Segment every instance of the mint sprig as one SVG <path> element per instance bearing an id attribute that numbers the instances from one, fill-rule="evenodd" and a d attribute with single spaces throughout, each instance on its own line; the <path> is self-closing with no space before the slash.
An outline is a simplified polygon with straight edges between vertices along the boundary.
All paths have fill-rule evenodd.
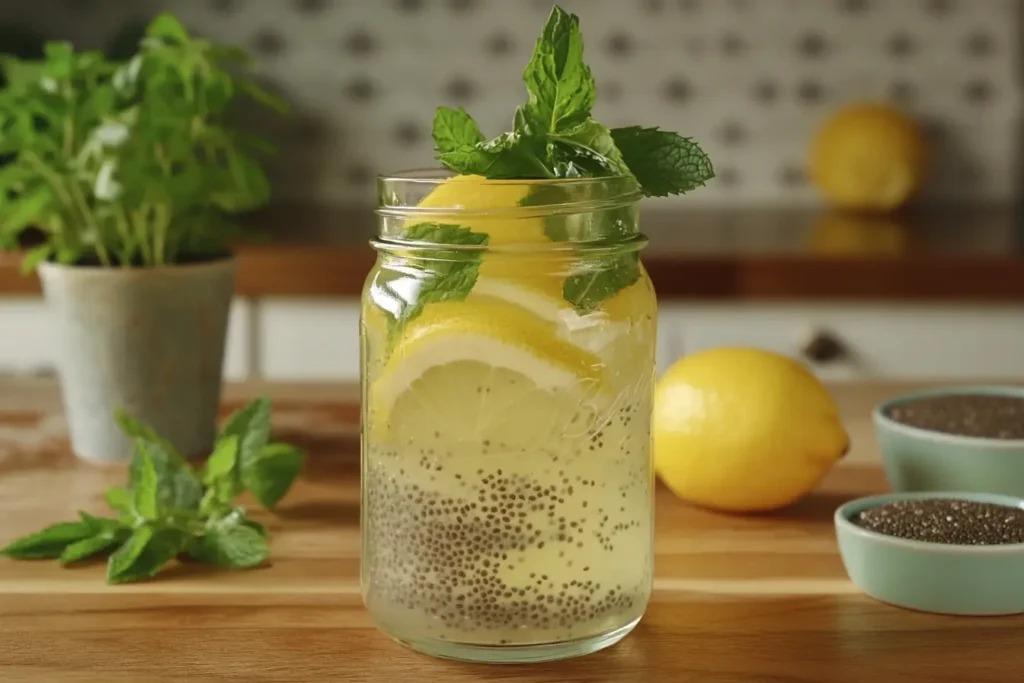
<path id="1" fill-rule="evenodd" d="M 514 130 L 487 141 L 470 115 L 461 109 L 439 108 L 434 121 L 434 140 L 439 161 L 449 169 L 461 174 L 479 174 L 491 178 L 531 179 L 622 175 L 633 176 L 646 197 L 685 193 L 703 185 L 715 175 L 711 162 L 695 141 L 672 132 L 643 127 L 609 128 L 590 117 L 596 98 L 596 88 L 591 71 L 583 59 L 583 40 L 578 18 L 555 5 L 536 44 L 532 58 L 522 74 L 529 99 L 515 112 Z"/>
<path id="2" fill-rule="evenodd" d="M 583 58 L 584 46 L 578 17 L 554 6 L 523 74 L 528 100 L 514 112 L 513 130 L 488 140 L 466 110 L 440 107 L 435 114 L 433 134 L 438 161 L 452 171 L 495 179 L 537 179 L 624 176 L 633 179 L 644 196 L 657 197 L 685 193 L 704 185 L 715 175 L 711 161 L 696 142 L 673 132 L 642 126 L 610 128 L 594 119 L 591 114 L 597 97 L 594 78 Z M 637 254 L 633 253 L 608 258 L 565 279 L 562 296 L 581 313 L 591 312 L 603 301 L 637 281 L 640 272 Z M 600 218 L 604 239 L 619 239 L 625 216 L 621 210 L 606 210 Z M 549 220 L 545 232 L 553 241 L 571 241 L 563 218 Z M 543 187 L 538 189 L 545 197 L 561 190 Z"/>
<path id="3" fill-rule="evenodd" d="M 143 580 L 156 575 L 165 565 L 181 555 L 200 562 L 233 568 L 247 568 L 263 564 L 269 555 L 266 528 L 246 516 L 244 509 L 236 504 L 237 496 L 247 490 L 265 508 L 272 509 L 284 496 L 304 466 L 305 452 L 288 444 L 270 442 L 270 401 L 262 397 L 249 403 L 225 421 L 213 451 L 201 471 L 191 466 L 170 444 L 151 429 L 123 413 L 117 416 L 122 430 L 134 440 L 135 449 L 129 469 L 128 486 L 109 489 L 104 496 L 117 519 L 96 517 L 80 511 L 80 521 L 56 524 L 12 542 L 0 554 L 15 559 L 58 559 L 65 565 L 109 552 L 107 581 L 112 584 Z"/>

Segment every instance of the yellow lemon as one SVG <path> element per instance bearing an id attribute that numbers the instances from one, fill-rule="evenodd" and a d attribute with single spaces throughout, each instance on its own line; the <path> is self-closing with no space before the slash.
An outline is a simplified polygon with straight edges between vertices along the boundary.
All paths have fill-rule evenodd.
<path id="1" fill-rule="evenodd" d="M 402 443 L 429 442 L 436 434 L 472 449 L 488 443 L 488 448 L 532 448 L 570 430 L 584 430 L 589 426 L 579 419 L 581 407 L 603 391 L 604 364 L 594 355 L 557 337 L 551 324 L 518 307 L 499 300 L 480 300 L 431 303 L 408 327 L 370 388 L 370 414 L 376 437 Z"/>
<path id="2" fill-rule="evenodd" d="M 819 130 L 813 142 L 810 158 L 810 178 L 829 203 L 839 208 L 868 211 L 888 211 L 898 208 L 920 190 L 926 178 L 928 159 L 927 143 L 920 129 L 912 118 L 900 110 L 888 104 L 865 103 L 848 106 L 833 114 Z"/>
<path id="3" fill-rule="evenodd" d="M 808 494 L 849 447 L 849 438 L 842 425 L 834 401 L 819 380 L 796 361 L 768 351 L 741 347 L 724 347 L 696 353 L 678 361 L 659 379 L 655 394 L 653 421 L 655 466 L 659 479 L 678 496 L 699 505 L 729 512 L 767 511 L 789 505 Z"/>
<path id="4" fill-rule="evenodd" d="M 488 235 L 490 245 L 524 244 L 550 241 L 544 231 L 544 219 L 541 215 L 526 216 L 516 209 L 528 195 L 532 186 L 528 182 L 491 180 L 479 175 L 456 175 L 439 184 L 418 204 L 418 208 L 437 209 L 453 209 L 458 213 L 433 215 L 427 220 L 440 223 L 454 223 Z M 424 218 L 407 219 L 407 225 L 423 222 Z"/>
<path id="5" fill-rule="evenodd" d="M 830 212 L 821 216 L 812 227 L 810 234 L 810 249 L 817 254 L 840 256 L 880 255 L 897 256 L 904 254 L 910 247 L 910 235 L 905 225 L 891 216 L 867 215 L 843 212 Z"/>

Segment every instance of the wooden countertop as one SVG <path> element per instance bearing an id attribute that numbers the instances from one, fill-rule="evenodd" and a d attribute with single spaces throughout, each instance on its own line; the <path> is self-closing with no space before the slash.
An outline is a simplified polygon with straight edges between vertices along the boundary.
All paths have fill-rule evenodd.
<path id="1" fill-rule="evenodd" d="M 277 437 L 305 445 L 312 453 L 309 467 L 276 515 L 259 515 L 272 531 L 272 567 L 233 574 L 180 565 L 147 583 L 107 588 L 102 564 L 64 570 L 53 564 L 0 560 L 0 679 L 6 683 L 96 683 L 379 681 L 445 682 L 518 681 L 558 683 L 688 681 L 704 683 L 855 683 L 912 680 L 918 683 L 1003 683 L 1020 677 L 1019 641 L 1024 618 L 955 618 L 904 611 L 866 598 L 848 582 L 836 550 L 830 514 L 841 501 L 885 490 L 867 412 L 878 399 L 916 387 L 889 385 L 840 386 L 834 389 L 853 440 L 853 451 L 812 496 L 783 513 L 752 517 L 731 517 L 693 509 L 661 489 L 657 502 L 656 581 L 651 607 L 635 632 L 610 650 L 575 660 L 541 665 L 494 667 L 440 661 L 410 652 L 376 631 L 359 601 L 358 443 L 353 387 L 294 385 L 229 386 L 226 409 L 253 393 L 275 396 Z M 69 518 L 79 509 L 102 511 L 101 491 L 124 479 L 122 470 L 89 467 L 68 456 L 55 386 L 44 379 L 0 382 L 0 543 L 45 524 Z"/>
<path id="2" fill-rule="evenodd" d="M 835 300 L 1024 302 L 1024 224 L 1013 209 L 1003 207 L 936 209 L 883 218 L 854 217 L 811 210 L 763 209 L 664 211 L 654 206 L 643 211 L 643 225 L 652 242 L 642 255 L 661 299 L 744 300 Z M 249 217 L 248 228 L 271 237 L 273 242 L 240 246 L 237 291 L 243 296 L 357 297 L 375 257 L 367 242 L 375 228 L 371 211 L 283 206 Z M 0 254 L 0 295 L 38 294 L 37 278 L 20 276 L 18 254 Z"/>

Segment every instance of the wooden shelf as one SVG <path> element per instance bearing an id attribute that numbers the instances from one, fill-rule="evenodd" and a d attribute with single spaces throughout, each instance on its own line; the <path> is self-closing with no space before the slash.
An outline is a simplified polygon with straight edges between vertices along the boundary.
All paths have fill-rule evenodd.
<path id="1" fill-rule="evenodd" d="M 978 301 L 1007 302 L 1024 301 L 1024 254 L 1015 212 L 1004 208 L 951 210 L 884 219 L 855 218 L 802 211 L 762 210 L 644 214 L 644 230 L 652 240 L 642 258 L 662 299 L 761 300 L 847 300 Z M 279 208 L 253 218 L 253 226 L 267 231 L 277 242 L 239 247 L 238 294 L 249 297 L 358 297 L 375 256 L 367 241 L 374 225 L 371 213 Z M 23 276 L 18 272 L 19 254 L 0 254 L 0 295 L 38 294 L 38 279 Z"/>

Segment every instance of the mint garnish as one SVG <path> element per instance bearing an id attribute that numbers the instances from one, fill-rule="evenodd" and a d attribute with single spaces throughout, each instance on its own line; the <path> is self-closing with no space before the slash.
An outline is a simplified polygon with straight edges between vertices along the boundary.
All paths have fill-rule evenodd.
<path id="1" fill-rule="evenodd" d="M 714 175 L 710 160 L 695 142 L 671 132 L 637 126 L 611 129 L 611 135 L 625 162 L 637 179 L 647 196 L 662 196 L 689 191 L 701 186 Z"/>
<path id="2" fill-rule="evenodd" d="M 633 178 L 645 197 L 685 193 L 703 185 L 715 175 L 711 162 L 695 141 L 672 132 L 637 126 L 610 129 L 590 116 L 597 96 L 593 75 L 583 59 L 583 40 L 578 17 L 554 6 L 523 75 L 528 101 L 516 110 L 512 130 L 488 141 L 468 112 L 441 107 L 436 111 L 433 134 L 438 160 L 449 169 L 461 174 L 475 174 L 496 179 L 529 179 L 622 176 Z M 587 312 L 639 278 L 639 265 L 636 253 L 605 259 L 605 263 L 569 277 L 563 287 L 563 296 L 581 312 Z M 623 214 L 608 210 L 601 220 L 606 224 L 605 239 L 620 238 Z M 547 236 L 556 241 L 566 241 L 570 235 L 563 221 L 553 220 L 547 227 Z"/>
<path id="3" fill-rule="evenodd" d="M 555 5 L 536 44 L 532 58 L 522 74 L 529 98 L 515 113 L 513 131 L 487 141 L 468 112 L 440 107 L 434 121 L 434 138 L 439 159 L 447 168 L 462 174 L 477 173 L 488 177 L 528 179 L 633 175 L 646 196 L 660 196 L 683 193 L 705 184 L 714 174 L 710 160 L 695 142 L 672 132 L 652 128 L 632 127 L 610 129 L 590 117 L 597 95 L 593 77 L 583 58 L 583 41 L 578 18 Z"/>
<path id="4" fill-rule="evenodd" d="M 107 583 L 120 583 L 150 578 L 174 558 L 185 554 L 200 562 L 235 568 L 259 566 L 269 555 L 265 527 L 245 516 L 245 511 L 234 502 L 237 496 L 247 489 L 264 508 L 273 508 L 286 493 L 304 466 L 305 452 L 287 444 L 270 442 L 270 402 L 264 398 L 253 400 L 226 420 L 213 451 L 201 473 L 185 460 L 168 441 L 127 415 L 117 415 L 123 431 L 133 438 L 135 445 L 127 487 L 116 487 L 106 491 L 106 502 L 118 515 L 116 520 L 80 513 L 81 521 L 57 524 L 9 544 L 0 554 L 16 559 L 59 559 L 63 565 L 112 551 L 108 560 Z"/>
<path id="5" fill-rule="evenodd" d="M 459 225 L 436 223 L 419 223 L 408 228 L 399 235 L 398 240 L 413 245 L 422 243 L 431 245 L 430 261 L 427 265 L 416 259 L 410 259 L 404 266 L 407 271 L 416 271 L 419 284 L 415 299 L 404 303 L 391 327 L 391 340 L 397 339 L 406 325 L 418 316 L 428 304 L 446 301 L 459 301 L 466 298 L 475 284 L 478 277 L 482 252 L 478 249 L 435 249 L 435 244 L 472 247 L 488 245 L 489 236 Z"/>

